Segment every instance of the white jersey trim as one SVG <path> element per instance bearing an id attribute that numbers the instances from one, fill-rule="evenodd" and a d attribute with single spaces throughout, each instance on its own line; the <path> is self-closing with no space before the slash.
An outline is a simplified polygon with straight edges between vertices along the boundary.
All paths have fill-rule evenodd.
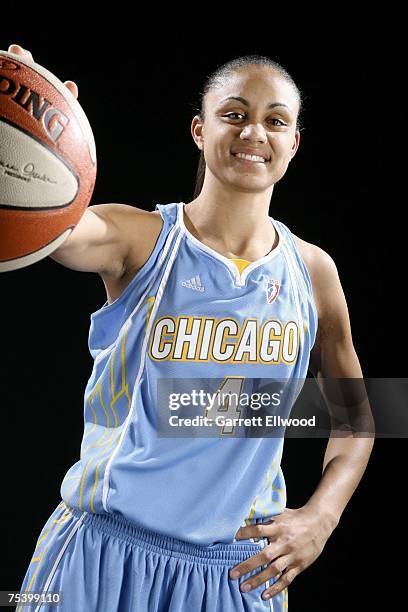
<path id="1" fill-rule="evenodd" d="M 300 291 L 296 273 L 296 265 L 294 262 L 293 256 L 289 248 L 285 244 L 283 248 L 283 253 L 287 263 L 290 277 L 297 315 L 300 338 L 300 350 L 303 350 L 304 346 L 305 330 L 304 331 L 303 319 L 300 305 L 299 296 Z"/>
<path id="2" fill-rule="evenodd" d="M 83 519 L 88 512 L 83 512 L 83 513 L 69 533 L 63 544 L 63 545 L 57 557 L 51 570 L 45 583 L 42 591 L 47 592 L 53 577 L 60 561 L 70 541 L 83 521 Z M 42 602 L 36 607 L 35 612 L 39 612 L 40 608 L 42 607 L 44 602 Z"/>
<path id="3" fill-rule="evenodd" d="M 281 249 L 284 241 L 284 238 L 282 233 L 274 219 L 270 216 L 269 218 L 275 229 L 279 238 L 278 245 L 269 253 L 265 256 L 251 263 L 240 273 L 235 263 L 231 260 L 200 241 L 187 229 L 184 223 L 184 202 L 179 202 L 177 205 L 177 215 L 178 223 L 182 231 L 196 246 L 221 262 L 228 267 L 238 286 L 244 286 L 248 275 L 250 272 L 258 267 L 267 263 L 277 256 Z"/>

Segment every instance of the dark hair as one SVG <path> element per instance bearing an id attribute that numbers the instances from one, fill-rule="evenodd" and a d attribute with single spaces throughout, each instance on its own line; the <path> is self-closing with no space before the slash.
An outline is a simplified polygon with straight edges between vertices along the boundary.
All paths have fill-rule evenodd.
<path id="1" fill-rule="evenodd" d="M 265 56 L 257 55 L 247 55 L 231 60 L 217 68 L 214 72 L 207 76 L 200 94 L 200 99 L 199 106 L 195 109 L 203 122 L 205 119 L 205 99 L 208 92 L 212 89 L 222 86 L 227 78 L 235 71 L 243 67 L 250 65 L 262 65 L 270 67 L 280 74 L 287 82 L 291 84 L 298 98 L 299 105 L 299 109 L 297 118 L 296 129 L 301 131 L 301 113 L 303 109 L 303 96 L 301 91 L 285 68 L 280 64 Z M 201 149 L 200 153 L 193 199 L 197 197 L 201 191 L 204 179 L 206 165 L 203 151 Z"/>

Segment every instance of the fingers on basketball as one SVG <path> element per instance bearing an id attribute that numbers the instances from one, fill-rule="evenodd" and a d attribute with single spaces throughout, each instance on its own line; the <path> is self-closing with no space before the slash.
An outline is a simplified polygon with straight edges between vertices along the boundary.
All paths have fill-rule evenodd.
<path id="1" fill-rule="evenodd" d="M 28 57 L 26 59 L 34 60 L 31 52 L 20 45 L 14 43 L 8 46 L 8 50 L 9 52 L 18 54 L 19 55 Z M 78 88 L 74 81 L 69 80 L 64 82 L 66 86 L 74 96 L 76 98 L 78 98 Z"/>
<path id="2" fill-rule="evenodd" d="M 11 44 L 8 49 L 9 52 L 15 53 L 21 55 L 26 56 L 30 59 L 32 59 L 32 55 L 30 51 L 17 44 Z"/>
<path id="3" fill-rule="evenodd" d="M 76 98 L 78 98 L 78 88 L 75 82 L 68 80 L 69 81 L 65 81 L 64 84 L 71 92 L 74 96 Z"/>

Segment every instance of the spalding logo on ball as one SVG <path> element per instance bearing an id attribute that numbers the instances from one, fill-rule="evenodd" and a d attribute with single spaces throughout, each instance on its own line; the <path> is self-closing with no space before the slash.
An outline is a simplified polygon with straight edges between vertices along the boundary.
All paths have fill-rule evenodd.
<path id="1" fill-rule="evenodd" d="M 91 199 L 96 179 L 96 152 L 93 134 L 86 116 L 79 103 L 65 85 L 50 72 L 36 63 L 9 52 L 0 51 L 0 272 L 18 269 L 29 265 L 49 255 L 65 241 L 82 216 Z"/>

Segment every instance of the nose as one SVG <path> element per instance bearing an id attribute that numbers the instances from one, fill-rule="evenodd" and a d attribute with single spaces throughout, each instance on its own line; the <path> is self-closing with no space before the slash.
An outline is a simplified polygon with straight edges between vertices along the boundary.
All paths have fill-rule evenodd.
<path id="1" fill-rule="evenodd" d="M 244 140 L 257 141 L 264 143 L 268 142 L 267 141 L 267 136 L 264 127 L 259 123 L 255 124 L 249 124 L 244 127 L 241 132 L 240 138 Z"/>

